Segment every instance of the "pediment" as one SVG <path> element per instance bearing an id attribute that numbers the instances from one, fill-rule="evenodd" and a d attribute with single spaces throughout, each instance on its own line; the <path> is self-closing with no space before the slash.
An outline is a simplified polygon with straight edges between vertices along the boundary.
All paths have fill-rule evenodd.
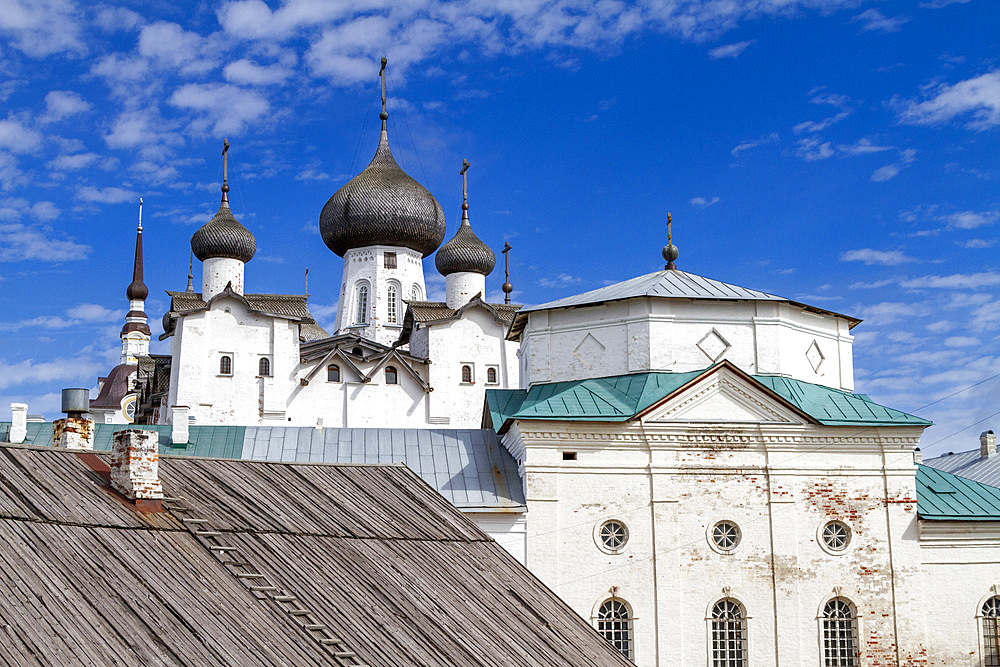
<path id="1" fill-rule="evenodd" d="M 651 406 L 640 419 L 645 423 L 668 422 L 800 424 L 808 423 L 806 419 L 796 411 L 753 382 L 727 369 L 723 368 L 706 377 L 700 378 L 658 404 Z"/>

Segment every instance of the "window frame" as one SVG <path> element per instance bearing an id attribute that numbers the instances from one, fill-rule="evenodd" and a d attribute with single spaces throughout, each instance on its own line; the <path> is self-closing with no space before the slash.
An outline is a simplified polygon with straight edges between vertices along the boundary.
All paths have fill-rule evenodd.
<path id="1" fill-rule="evenodd" d="M 735 553 L 739 548 L 743 540 L 742 530 L 737 522 L 731 519 L 726 518 L 720 520 L 709 526 L 706 534 L 708 543 L 712 549 L 718 553 L 725 555 L 729 555 Z M 716 542 L 716 530 L 724 524 L 729 524 L 735 528 L 736 536 L 735 544 L 731 547 L 724 547 Z"/>
<path id="2" fill-rule="evenodd" d="M 383 254 L 383 264 L 385 269 L 394 269 L 398 268 L 398 264 L 397 253 L 392 251 L 385 251 Z"/>
<path id="3" fill-rule="evenodd" d="M 467 385 L 475 384 L 475 365 L 471 362 L 460 362 L 460 384 Z M 466 369 L 468 369 L 468 379 L 466 379 Z"/>
<path id="4" fill-rule="evenodd" d="M 366 326 L 369 322 L 369 317 L 370 289 L 367 281 L 359 281 L 355 288 L 354 309 L 354 326 Z"/>
<path id="5" fill-rule="evenodd" d="M 595 606 L 592 619 L 594 628 L 609 644 L 630 660 L 635 660 L 636 651 L 635 618 L 631 605 L 625 600 L 613 594 L 610 598 L 605 598 Z M 624 610 L 625 616 L 603 616 L 606 606 L 609 610 L 609 614 L 618 611 Z M 624 643 L 620 637 L 616 639 L 616 634 L 624 634 Z M 601 627 L 605 623 L 612 623 L 610 628 Z M 619 643 L 624 644 L 624 649 Z"/>
<path id="6" fill-rule="evenodd" d="M 739 599 L 728 594 L 710 605 L 706 613 L 707 633 L 707 654 L 709 667 L 748 667 L 750 651 L 749 642 L 749 616 L 745 606 Z M 732 618 L 722 618 L 720 610 L 721 605 L 727 605 L 731 611 L 733 607 L 738 613 Z M 735 626 L 739 646 L 735 649 L 737 656 L 730 655 L 732 640 L 730 636 L 735 628 L 730 626 Z M 717 646 L 721 646 L 721 654 L 717 655 Z"/>
<path id="7" fill-rule="evenodd" d="M 853 539 L 853 530 L 847 522 L 841 519 L 834 519 L 824 522 L 817 527 L 817 542 L 822 549 L 828 554 L 836 556 L 842 556 L 849 552 Z M 844 528 L 846 532 L 845 542 L 842 548 L 836 548 L 828 544 L 825 537 L 827 528 L 832 526 L 839 526 Z"/>
<path id="8" fill-rule="evenodd" d="M 495 365 L 486 365 L 486 385 L 496 385 L 500 384 L 499 379 L 499 367 Z M 492 372 L 493 379 L 490 378 Z"/>
<path id="9" fill-rule="evenodd" d="M 387 385 L 399 385 L 399 372 L 396 367 L 391 365 L 386 365 L 383 372 L 384 382 Z M 390 372 L 392 376 L 392 380 L 390 382 Z"/>
<path id="10" fill-rule="evenodd" d="M 258 362 L 258 377 L 272 377 L 271 360 L 269 356 L 260 356 Z"/>
<path id="11" fill-rule="evenodd" d="M 824 667 L 857 667 L 861 664 L 860 657 L 860 639 L 861 635 L 860 618 L 856 605 L 850 599 L 838 594 L 826 600 L 821 604 L 817 620 L 819 627 L 818 637 L 820 653 L 820 665 Z M 850 640 L 853 644 L 853 656 L 847 656 L 850 662 L 844 663 L 845 656 L 838 655 L 828 656 L 827 634 L 828 630 L 828 623 L 839 623 L 842 628 L 846 621 L 850 635 Z M 828 615 L 828 609 L 835 603 L 843 604 L 849 610 L 850 618 L 839 618 Z M 836 635 L 833 640 L 838 641 L 840 635 Z"/>
<path id="12" fill-rule="evenodd" d="M 234 354 L 230 352 L 221 352 L 219 358 L 218 370 L 217 375 L 221 377 L 233 377 L 234 359 Z M 226 370 L 225 366 L 228 362 L 228 367 Z"/>
<path id="13" fill-rule="evenodd" d="M 339 364 L 332 363 L 327 365 L 327 383 L 342 383 L 342 377 L 341 370 Z M 330 379 L 331 370 L 334 370 L 336 374 L 336 379 Z"/>
<path id="14" fill-rule="evenodd" d="M 399 325 L 399 286 L 394 282 L 390 282 L 386 289 L 387 300 L 386 305 L 386 323 L 392 325 Z"/>
<path id="15" fill-rule="evenodd" d="M 979 664 L 983 667 L 991 667 L 995 665 L 1000 665 L 1000 594 L 994 589 L 991 593 L 981 600 L 976 608 L 977 630 L 979 637 Z M 992 640 L 988 645 L 987 624 L 992 624 Z M 995 615 L 987 614 L 987 606 L 992 603 Z M 993 655 L 987 655 L 987 646 L 993 649 Z M 987 662 L 988 658 L 992 661 Z"/>
<path id="16" fill-rule="evenodd" d="M 628 550 L 632 542 L 632 538 L 631 531 L 627 523 L 621 518 L 617 516 L 610 516 L 596 523 L 593 532 L 593 539 L 599 550 L 610 555 L 618 555 L 623 553 Z M 605 527 L 613 523 L 621 526 L 624 530 L 624 541 L 616 548 L 609 546 L 604 539 L 604 531 Z"/>

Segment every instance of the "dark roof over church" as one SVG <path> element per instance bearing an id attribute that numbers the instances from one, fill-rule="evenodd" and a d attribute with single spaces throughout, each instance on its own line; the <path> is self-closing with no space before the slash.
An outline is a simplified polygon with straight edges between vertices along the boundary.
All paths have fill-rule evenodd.
<path id="1" fill-rule="evenodd" d="M 308 295 L 256 294 L 247 294 L 239 295 L 230 289 L 213 298 L 218 298 L 224 295 L 243 300 L 251 312 L 269 316 L 280 317 L 299 322 L 301 335 L 308 341 L 324 339 L 329 335 L 314 319 L 308 309 Z M 173 332 L 172 318 L 190 313 L 208 309 L 208 304 L 198 292 L 174 291 L 166 290 L 171 299 L 170 309 L 163 319 L 165 333 L 160 338 L 164 338 Z"/>
<path id="2" fill-rule="evenodd" d="M 0 534 L 4 577 L 0 577 L 0 662 L 23 665 L 343 665 L 492 667 L 496 665 L 630 665 L 598 633 L 476 526 L 403 466 L 309 465 L 162 457 L 159 465 L 167 512 L 142 512 L 107 489 L 99 471 L 107 456 L 50 449 L 0 446 Z"/>
<path id="3" fill-rule="evenodd" d="M 103 384 L 97 398 L 90 401 L 90 408 L 120 408 L 121 400 L 130 392 L 129 377 L 137 371 L 137 365 L 120 364 L 112 369 Z"/>
<path id="4" fill-rule="evenodd" d="M 439 203 L 428 191 L 399 167 L 392 155 L 384 128 L 375 156 L 365 169 L 336 192 L 323 207 L 320 217 L 320 232 L 326 245 L 338 255 L 343 256 L 350 249 L 378 245 L 407 247 L 427 257 L 441 245 L 446 231 L 444 213 Z"/>

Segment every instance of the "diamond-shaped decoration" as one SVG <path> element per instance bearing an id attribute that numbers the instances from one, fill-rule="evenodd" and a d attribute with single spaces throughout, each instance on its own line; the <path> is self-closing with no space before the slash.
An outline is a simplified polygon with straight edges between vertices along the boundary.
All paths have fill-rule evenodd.
<path id="1" fill-rule="evenodd" d="M 731 346 L 729 342 L 719 334 L 720 333 L 713 327 L 696 345 L 698 348 L 713 363 L 719 360 Z"/>
<path id="2" fill-rule="evenodd" d="M 813 340 L 806 352 L 806 358 L 809 363 L 815 372 L 817 372 L 825 359 L 825 356 L 820 349 L 816 340 Z"/>
<path id="3" fill-rule="evenodd" d="M 594 364 L 602 357 L 605 351 L 606 347 L 591 334 L 587 334 L 574 350 L 573 354 L 579 362 L 588 368 L 593 368 Z"/>

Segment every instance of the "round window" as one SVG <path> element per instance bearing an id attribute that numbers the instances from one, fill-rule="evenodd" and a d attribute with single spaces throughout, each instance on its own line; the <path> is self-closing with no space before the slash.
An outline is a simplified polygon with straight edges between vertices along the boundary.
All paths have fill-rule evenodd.
<path id="1" fill-rule="evenodd" d="M 606 550 L 612 552 L 618 552 L 624 547 L 628 540 L 629 535 L 628 530 L 624 523 L 616 520 L 609 520 L 601 525 L 598 534 L 601 546 Z"/>
<path id="2" fill-rule="evenodd" d="M 851 532 L 848 525 L 840 521 L 832 521 L 824 525 L 822 530 L 821 537 L 823 543 L 828 550 L 834 552 L 841 552 L 845 550 L 850 542 Z"/>
<path id="3" fill-rule="evenodd" d="M 739 527 L 732 521 L 725 520 L 717 523 L 711 530 L 711 540 L 713 545 L 719 550 L 725 552 L 733 551 L 739 544 L 741 539 L 741 533 Z"/>

